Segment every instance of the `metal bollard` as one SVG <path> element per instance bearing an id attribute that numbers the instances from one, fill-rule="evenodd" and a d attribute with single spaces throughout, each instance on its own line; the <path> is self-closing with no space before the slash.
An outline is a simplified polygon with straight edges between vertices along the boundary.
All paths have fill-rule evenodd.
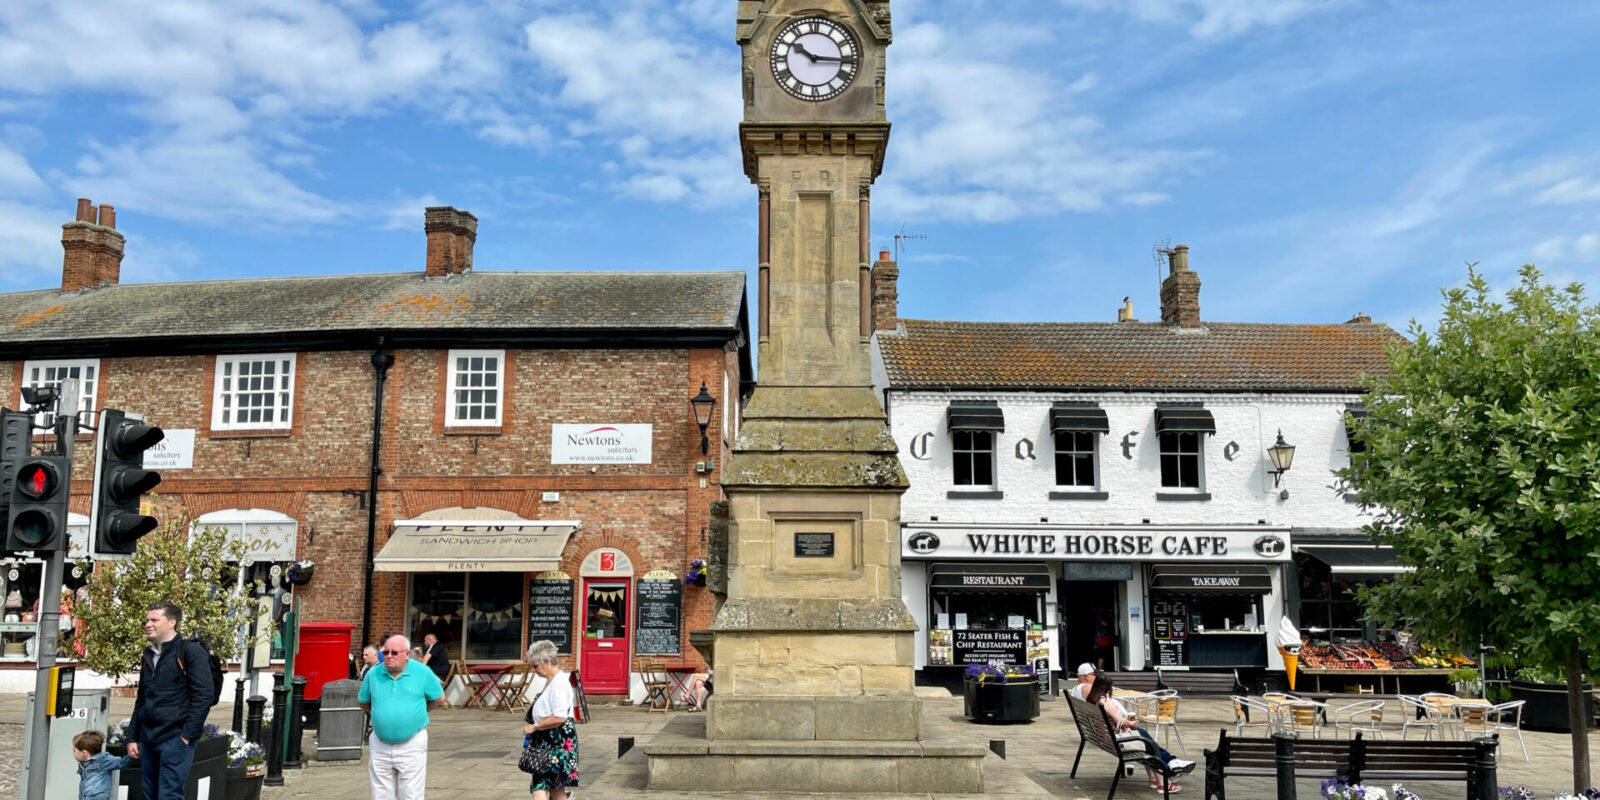
<path id="1" fill-rule="evenodd" d="M 620 758 L 632 749 L 635 744 L 635 737 L 618 737 L 618 741 L 617 748 L 618 752 L 617 757 Z"/>
<path id="2" fill-rule="evenodd" d="M 247 740 L 260 746 L 264 710 L 267 698 L 257 695 L 249 698 L 246 702 L 248 706 L 244 733 Z"/>
<path id="3" fill-rule="evenodd" d="M 289 715 L 289 688 L 284 685 L 283 677 L 281 673 L 274 675 L 273 703 L 274 717 L 267 748 L 267 773 L 263 784 L 270 786 L 281 786 L 285 783 L 282 773 L 284 755 L 283 750 L 284 738 L 283 734 Z"/>
<path id="4" fill-rule="evenodd" d="M 1279 732 L 1272 735 L 1275 746 L 1275 761 L 1277 776 L 1277 800 L 1296 800 L 1294 755 L 1295 737 L 1291 734 Z"/>
<path id="5" fill-rule="evenodd" d="M 1497 766 L 1496 757 L 1497 739 L 1485 737 L 1473 740 L 1475 755 L 1475 776 L 1468 794 L 1469 800 L 1495 800 L 1498 794 Z"/>
<path id="6" fill-rule="evenodd" d="M 232 726 L 233 731 L 242 732 L 244 725 L 245 681 L 242 670 L 241 675 L 236 681 Z"/>
<path id="7" fill-rule="evenodd" d="M 307 678 L 303 676 L 295 676 L 292 680 L 291 701 L 289 717 L 289 739 L 284 764 L 286 768 L 298 768 L 302 766 L 303 713 L 305 688 L 307 683 Z"/>
<path id="8" fill-rule="evenodd" d="M 1002 739 L 996 740 L 992 739 L 988 741 L 988 749 L 1003 760 L 1006 760 L 1006 741 Z"/>

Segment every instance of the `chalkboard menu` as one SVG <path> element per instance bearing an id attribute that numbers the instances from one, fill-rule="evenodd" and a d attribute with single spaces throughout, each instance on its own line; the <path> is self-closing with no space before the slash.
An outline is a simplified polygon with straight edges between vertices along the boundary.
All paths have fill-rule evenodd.
<path id="1" fill-rule="evenodd" d="M 1186 640 L 1158 639 L 1156 643 L 1156 666 L 1164 668 L 1187 668 Z"/>
<path id="2" fill-rule="evenodd" d="M 555 579 L 537 579 L 530 580 L 527 615 L 529 643 L 547 639 L 556 645 L 560 654 L 572 654 L 572 634 L 574 607 L 574 581 L 569 578 Z"/>
<path id="3" fill-rule="evenodd" d="M 680 653 L 681 603 L 682 584 L 675 578 L 643 578 L 638 581 L 635 653 L 641 655 L 675 655 Z"/>
<path id="4" fill-rule="evenodd" d="M 1155 645 L 1155 663 L 1157 667 L 1174 668 L 1188 668 L 1187 637 L 1189 626 L 1188 604 L 1184 601 L 1168 599 L 1152 601 L 1152 633 Z"/>

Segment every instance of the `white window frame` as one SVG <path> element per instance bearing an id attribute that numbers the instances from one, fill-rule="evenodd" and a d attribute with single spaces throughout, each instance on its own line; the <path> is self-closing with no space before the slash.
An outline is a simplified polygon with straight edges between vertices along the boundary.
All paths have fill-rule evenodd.
<path id="1" fill-rule="evenodd" d="M 497 427 L 502 426 L 506 401 L 505 380 L 506 350 L 461 349 L 448 351 L 447 356 L 446 394 L 444 399 L 445 405 L 445 427 Z M 494 406 L 494 416 L 475 419 L 469 418 L 458 418 L 457 414 L 464 407 L 486 404 L 458 404 L 456 398 L 458 369 L 457 365 L 459 358 L 496 358 L 494 376 L 495 384 L 491 388 L 498 394 Z M 468 390 L 476 387 L 462 387 Z"/>
<path id="2" fill-rule="evenodd" d="M 1184 431 L 1173 431 L 1158 435 L 1158 478 L 1161 482 L 1161 491 L 1167 493 L 1190 493 L 1203 494 L 1206 490 L 1206 480 L 1205 457 L 1206 450 L 1205 439 L 1206 435 L 1202 432 Z M 1167 436 L 1174 436 L 1174 443 L 1179 442 L 1183 434 L 1191 434 L 1195 436 L 1196 448 L 1194 455 L 1196 462 L 1196 477 L 1197 485 L 1193 487 L 1179 486 L 1170 486 L 1165 483 L 1165 476 L 1161 474 L 1159 459 L 1164 459 L 1170 453 L 1166 448 Z M 1181 459 L 1185 454 L 1179 450 L 1171 453 Z M 1179 470 L 1181 476 L 1181 464 Z"/>
<path id="3" fill-rule="evenodd" d="M 1052 479 L 1057 490 L 1090 492 L 1099 490 L 1102 471 L 1099 464 L 1099 443 L 1102 435 L 1096 431 L 1062 431 L 1052 434 L 1053 443 L 1056 447 L 1055 453 L 1056 459 L 1052 466 Z M 1089 484 L 1068 484 L 1060 483 L 1061 475 L 1058 458 L 1065 453 L 1082 454 L 1086 452 L 1089 456 L 1090 468 L 1093 474 L 1093 481 Z M 1088 435 L 1090 444 L 1088 450 L 1061 450 L 1060 445 L 1062 435 Z"/>
<path id="4" fill-rule="evenodd" d="M 97 408 L 98 382 L 101 372 L 99 359 L 59 359 L 55 360 L 30 360 L 24 362 L 22 386 L 33 388 L 48 386 L 59 386 L 63 377 L 58 374 L 49 380 L 43 377 L 47 371 L 78 368 L 80 376 L 79 410 L 92 412 Z M 54 414 L 46 412 L 35 415 L 35 424 L 48 426 L 54 423 Z M 28 409 L 28 404 L 22 400 L 19 390 L 18 400 L 20 409 Z M 81 377 L 91 373 L 93 377 Z M 35 434 L 43 433 L 36 430 Z"/>
<path id="5" fill-rule="evenodd" d="M 217 355 L 213 391 L 211 429 L 223 431 L 274 430 L 289 430 L 293 425 L 293 415 L 296 363 L 296 353 L 270 353 L 266 354 Z M 273 375 L 282 382 L 271 390 L 273 394 L 286 399 L 281 407 L 275 403 L 273 409 L 272 419 L 262 422 L 239 422 L 237 414 L 239 407 L 236 401 L 240 394 L 255 394 L 259 392 L 241 392 L 237 387 L 240 365 L 267 361 L 286 362 L 285 372 Z M 233 412 L 233 419 L 224 422 L 224 412 Z M 230 365 L 234 368 L 231 375 L 225 375 Z M 225 396 L 233 398 L 230 402 L 224 402 Z M 225 389 L 225 381 L 233 384 Z"/>

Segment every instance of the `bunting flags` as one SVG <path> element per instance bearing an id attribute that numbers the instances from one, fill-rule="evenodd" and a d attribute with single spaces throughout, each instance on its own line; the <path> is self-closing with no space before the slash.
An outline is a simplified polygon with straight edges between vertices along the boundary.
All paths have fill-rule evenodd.
<path id="1" fill-rule="evenodd" d="M 591 601 L 608 602 L 616 602 L 621 600 L 625 596 L 626 590 L 622 588 L 608 591 L 591 588 L 589 591 L 588 596 Z"/>

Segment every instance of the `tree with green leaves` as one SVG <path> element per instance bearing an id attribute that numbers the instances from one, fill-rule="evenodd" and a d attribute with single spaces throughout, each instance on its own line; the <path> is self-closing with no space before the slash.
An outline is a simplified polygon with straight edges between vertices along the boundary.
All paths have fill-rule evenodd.
<path id="1" fill-rule="evenodd" d="M 75 612 L 85 624 L 83 665 L 108 676 L 136 674 L 141 653 L 148 643 L 142 628 L 148 607 L 159 600 L 171 600 L 182 609 L 184 616 L 178 631 L 185 638 L 197 636 L 220 654 L 236 652 L 241 625 L 247 624 L 255 604 L 247 594 L 235 591 L 239 565 L 247 556 L 249 544 L 233 539 L 221 528 L 195 526 L 187 513 L 181 512 L 141 539 L 131 560 L 97 562 L 89 579 L 87 602 L 79 603 Z"/>
<path id="2" fill-rule="evenodd" d="M 1501 298 L 1471 264 L 1465 288 L 1446 289 L 1442 320 L 1432 335 L 1413 320 L 1408 344 L 1397 340 L 1389 349 L 1393 375 L 1370 380 L 1369 416 L 1355 421 L 1357 437 L 1367 445 L 1338 476 L 1341 489 L 1355 494 L 1374 521 L 1367 528 L 1375 541 L 1392 547 L 1415 571 L 1360 593 L 1370 616 L 1388 624 L 1403 624 L 1426 642 L 1470 652 L 1487 643 L 1529 665 L 1564 673 L 1568 687 L 1576 792 L 1590 787 L 1583 676 L 1600 664 L 1600 473 L 1600 308 L 1586 304 L 1583 288 L 1575 284 L 1562 289 L 1543 283 L 1536 267 L 1523 267 L 1519 283 Z"/>

